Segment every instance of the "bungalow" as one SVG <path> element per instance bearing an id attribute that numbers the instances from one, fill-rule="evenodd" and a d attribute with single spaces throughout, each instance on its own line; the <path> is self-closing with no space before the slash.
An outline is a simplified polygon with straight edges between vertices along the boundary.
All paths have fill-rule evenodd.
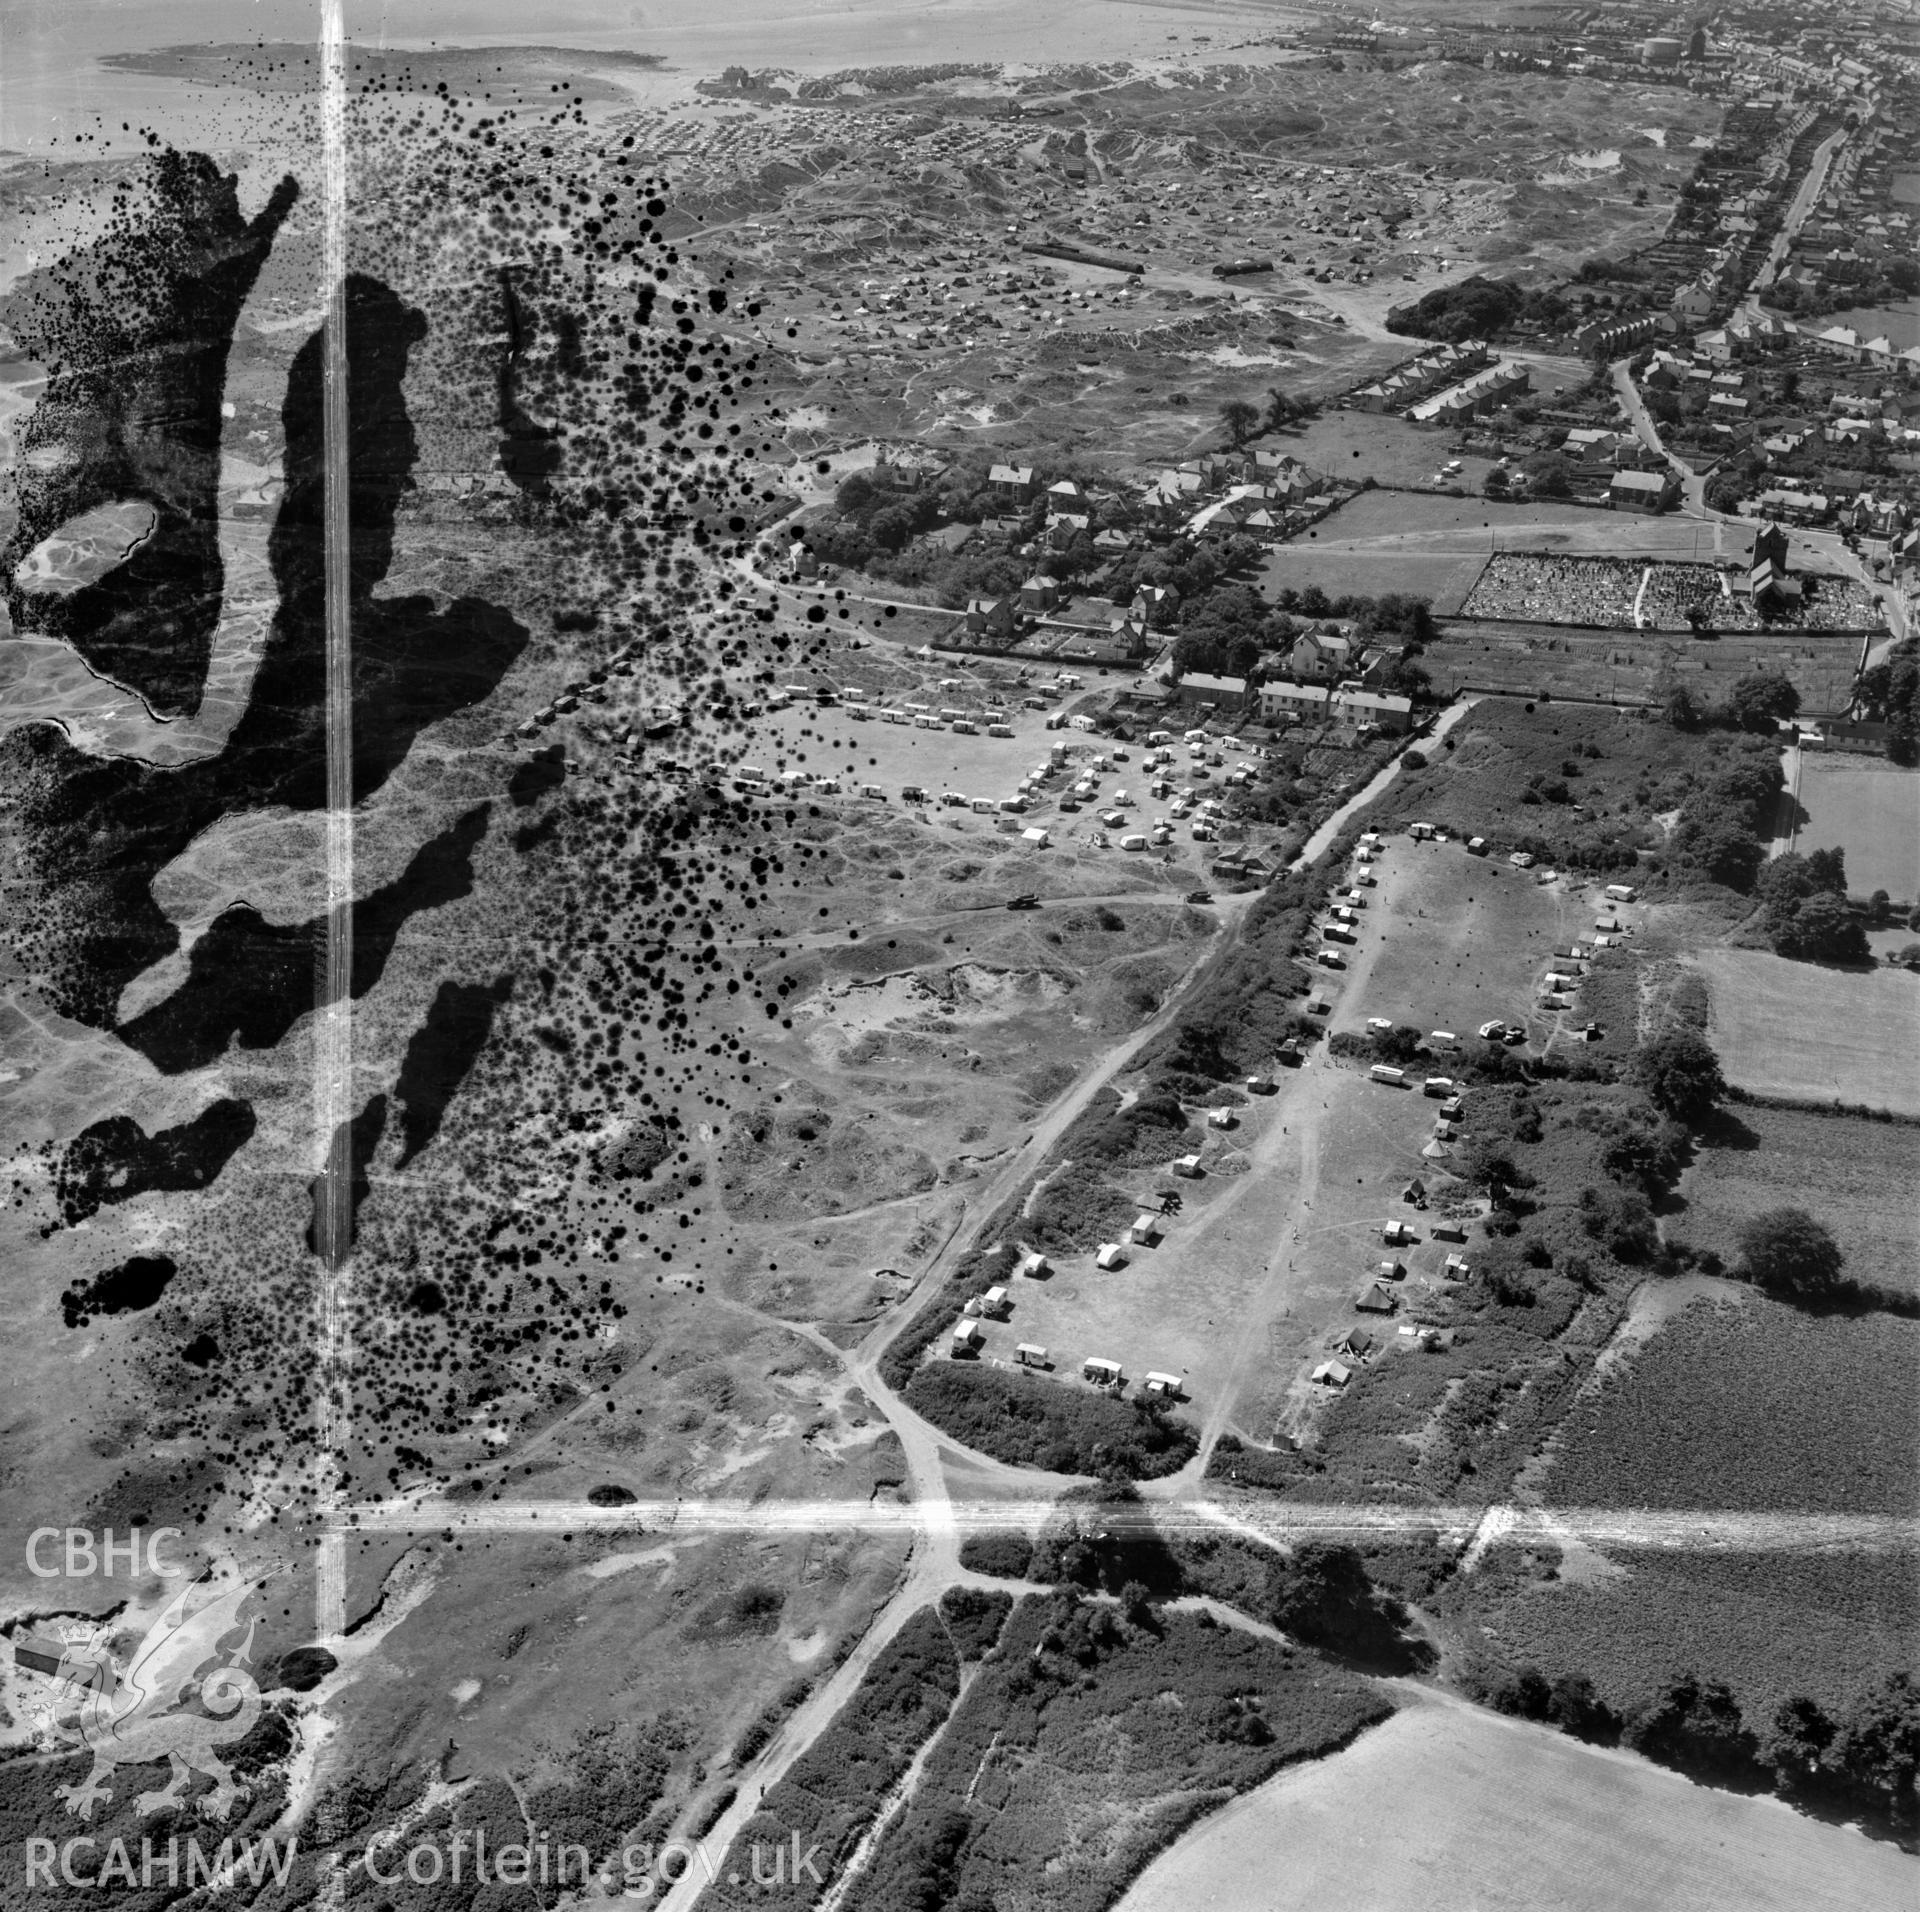
<path id="1" fill-rule="evenodd" d="M 1608 490 L 1608 507 L 1654 516 L 1670 507 L 1678 492 L 1678 481 L 1669 468 L 1661 472 L 1617 471 L 1611 479 Z"/>

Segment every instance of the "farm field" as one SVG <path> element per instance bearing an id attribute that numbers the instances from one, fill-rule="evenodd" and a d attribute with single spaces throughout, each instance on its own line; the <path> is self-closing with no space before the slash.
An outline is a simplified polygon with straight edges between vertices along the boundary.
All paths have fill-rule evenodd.
<path id="1" fill-rule="evenodd" d="M 1920 1278 L 1920 1127 L 1813 1111 L 1782 1110 L 1748 1105 L 1730 1111 L 1724 1129 L 1742 1139 L 1726 1146 L 1717 1134 L 1705 1140 L 1683 1185 L 1689 1208 L 1675 1226 L 1697 1245 L 1727 1249 L 1742 1221 L 1755 1214 L 1787 1203 L 1807 1209 L 1831 1231 L 1846 1255 L 1849 1274 L 1878 1284 L 1915 1288 Z"/>
<path id="2" fill-rule="evenodd" d="M 1511 1671 L 1532 1665 L 1554 1677 L 1564 1672 L 1591 1679 L 1600 1698 L 1617 1712 L 1630 1715 L 1685 1671 L 1729 1685 L 1749 1722 L 1766 1721 L 1782 1700 L 1804 1694 L 1838 1714 L 1894 1667 L 1913 1665 L 1915 1628 L 1920 1622 L 1920 1558 L 1883 1552 L 1835 1551 L 1718 1552 L 1612 1547 L 1568 1551 L 1556 1570 L 1492 1549 L 1472 1576 L 1455 1582 L 1440 1596 L 1448 1629 L 1457 1628 L 1463 1644 Z"/>
<path id="3" fill-rule="evenodd" d="M 1691 959 L 1708 980 L 1711 1001 L 1709 1034 L 1729 1083 L 1753 1093 L 1850 1104 L 1920 1115 L 1920 1076 L 1912 1060 L 1920 1050 L 1920 979 L 1900 970 L 1844 971 L 1793 961 L 1760 951 L 1713 948 L 1698 950 Z"/>
<path id="4" fill-rule="evenodd" d="M 1806 715 L 1831 715 L 1847 708 L 1860 642 L 1858 636 L 1800 632 L 1729 635 L 1703 641 L 1654 631 L 1586 631 L 1556 623 L 1448 618 L 1422 658 L 1439 695 L 1470 686 L 1525 698 L 1555 697 L 1634 706 L 1652 705 L 1656 680 L 1666 671 L 1682 677 L 1702 702 L 1721 700 L 1738 676 L 1755 669 L 1781 670 L 1795 683 Z"/>
<path id="5" fill-rule="evenodd" d="M 1798 803 L 1805 820 L 1797 826 L 1792 847 L 1801 851 L 1835 847 L 1845 850 L 1849 891 L 1863 897 L 1883 889 L 1899 905 L 1920 900 L 1920 773 L 1876 759 L 1829 758 L 1805 750 L 1799 755 Z"/>
<path id="6" fill-rule="evenodd" d="M 1179 1840 L 1145 1871 L 1121 1903 L 1121 1912 L 1363 1912 L 1415 1906 L 1426 1912 L 1747 1912 L 1850 1912 L 1867 1905 L 1893 1907 L 1910 1897 L 1910 1858 L 1848 1830 L 1816 1823 L 1771 1800 L 1710 1791 L 1630 1755 L 1589 1747 L 1540 1727 L 1424 1697 L 1335 1757 L 1283 1773 Z"/>
<path id="7" fill-rule="evenodd" d="M 1920 1322 L 1884 1313 L 1812 1316 L 1744 1291 L 1738 1300 L 1696 1300 L 1607 1373 L 1563 1424 L 1544 1490 L 1550 1505 L 1720 1509 L 1766 1515 L 1802 1512 L 1911 1515 L 1920 1505 L 1920 1420 L 1911 1379 L 1920 1368 Z"/>

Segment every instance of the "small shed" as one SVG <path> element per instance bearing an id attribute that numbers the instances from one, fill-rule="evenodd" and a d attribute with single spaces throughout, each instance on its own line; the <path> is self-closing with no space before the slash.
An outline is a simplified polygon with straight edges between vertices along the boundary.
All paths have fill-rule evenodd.
<path id="1" fill-rule="evenodd" d="M 1449 1279 L 1466 1280 L 1471 1272 L 1470 1266 L 1463 1256 L 1457 1253 L 1451 1253 L 1446 1256 L 1443 1266 L 1443 1272 Z"/>
<path id="2" fill-rule="evenodd" d="M 1435 1239 L 1456 1242 L 1464 1242 L 1466 1238 L 1464 1226 L 1459 1221 L 1439 1221 L 1432 1224 L 1432 1233 Z"/>
<path id="3" fill-rule="evenodd" d="M 1130 1227 L 1129 1235 L 1132 1242 L 1141 1245 L 1155 1246 L 1162 1237 L 1163 1229 L 1160 1218 L 1148 1210 L 1137 1215 Z"/>
<path id="4" fill-rule="evenodd" d="M 1102 1270 L 1111 1271 L 1125 1267 L 1128 1259 L 1119 1243 L 1108 1242 L 1100 1245 L 1095 1256 L 1096 1266 Z"/>

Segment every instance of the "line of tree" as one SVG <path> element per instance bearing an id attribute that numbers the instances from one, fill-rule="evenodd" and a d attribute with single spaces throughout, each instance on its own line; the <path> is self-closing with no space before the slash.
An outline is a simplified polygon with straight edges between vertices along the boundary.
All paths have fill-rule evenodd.
<path id="1" fill-rule="evenodd" d="M 1890 727 L 1885 749 L 1891 761 L 1909 767 L 1920 762 L 1920 638 L 1910 637 L 1895 645 L 1883 661 L 1866 669 L 1858 680 L 1857 695 L 1864 718 L 1885 723 Z"/>
<path id="2" fill-rule="evenodd" d="M 1761 1731 L 1751 1727 L 1730 1687 L 1686 1671 L 1673 1678 L 1654 1700 L 1624 1717 L 1599 1697 L 1588 1677 L 1564 1672 L 1552 1678 L 1531 1664 L 1509 1674 L 1469 1673 L 1469 1690 L 1502 1713 L 1549 1723 L 1584 1741 L 1625 1744 L 1649 1759 L 1700 1780 L 1746 1790 L 1769 1787 L 1790 1802 L 1819 1811 L 1857 1815 L 1876 1830 L 1909 1837 L 1920 1827 L 1920 1689 L 1906 1670 L 1891 1672 L 1834 1716 L 1809 1696 L 1793 1696 L 1781 1702 Z"/>

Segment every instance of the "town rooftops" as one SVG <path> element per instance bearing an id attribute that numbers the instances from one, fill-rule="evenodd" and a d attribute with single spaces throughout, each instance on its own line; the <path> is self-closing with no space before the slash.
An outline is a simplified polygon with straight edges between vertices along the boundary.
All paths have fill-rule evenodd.
<path id="1" fill-rule="evenodd" d="M 1621 471 L 1615 473 L 1610 482 L 1610 489 L 1617 492 L 1639 495 L 1659 495 L 1664 493 L 1671 481 L 1667 473 Z"/>

